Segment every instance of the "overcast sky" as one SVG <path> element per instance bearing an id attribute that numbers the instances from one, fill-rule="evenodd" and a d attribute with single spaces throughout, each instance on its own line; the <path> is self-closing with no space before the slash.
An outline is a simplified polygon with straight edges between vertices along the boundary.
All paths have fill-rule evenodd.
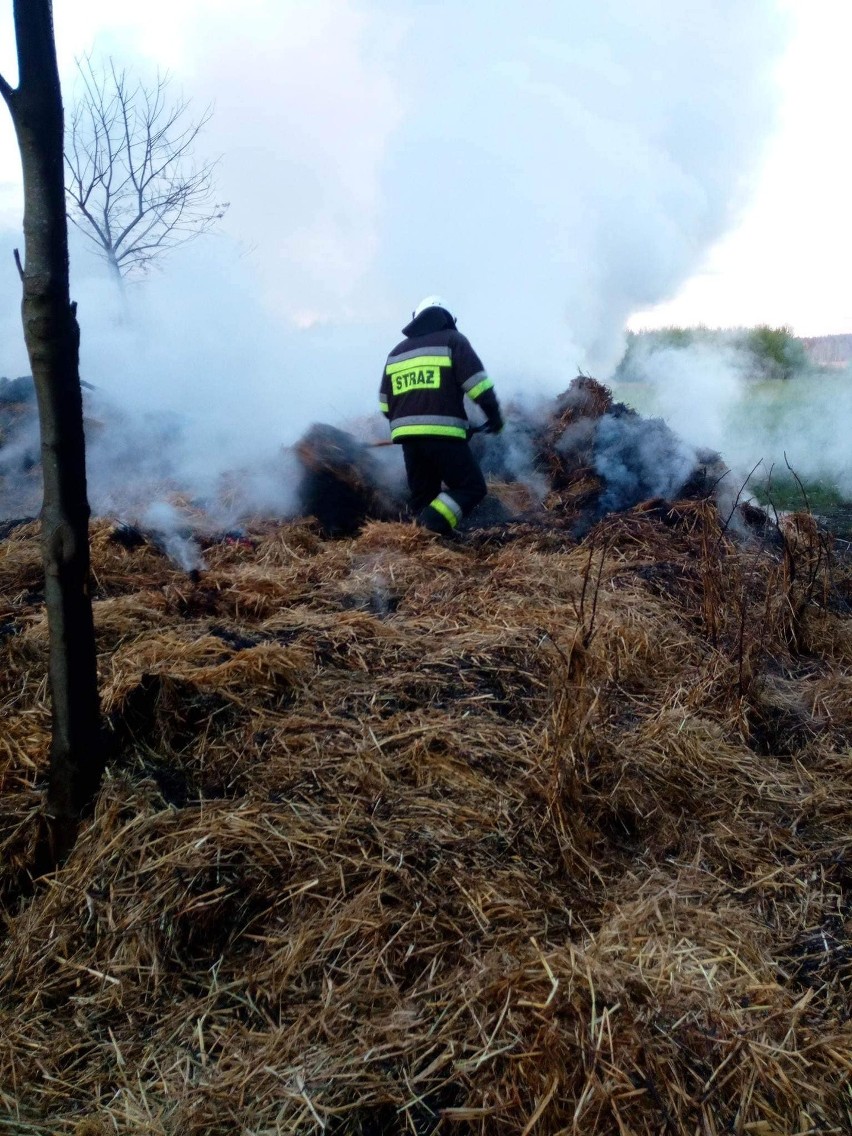
<path id="1" fill-rule="evenodd" d="M 144 5 L 118 5 L 112 0 L 55 0 L 56 31 L 66 102 L 71 99 L 75 54 L 112 55 L 142 75 L 158 65 L 170 69 L 176 85 L 200 108 L 214 102 L 214 116 L 200 143 L 201 156 L 220 156 L 220 195 L 232 203 L 220 233 L 175 256 L 133 301 L 148 320 L 144 349 L 160 338 L 159 369 L 188 370 L 178 342 L 192 340 L 194 358 L 256 373 L 259 387 L 288 367 L 322 372 L 316 388 L 347 413 L 363 403 L 408 311 L 424 293 L 440 291 L 497 373 L 552 392 L 578 364 L 605 377 L 620 355 L 624 329 L 657 323 L 790 324 L 800 335 L 852 330 L 852 300 L 846 281 L 852 234 L 847 222 L 849 157 L 844 127 L 852 89 L 846 58 L 852 37 L 852 6 L 845 0 L 539 0 L 496 5 L 487 0 L 246 0 L 236 15 L 231 0 L 147 0 Z M 26 364 L 14 348 L 17 296 L 11 250 L 20 239 L 19 164 L 7 115 L 0 115 L 0 265 L 0 374 L 20 372 Z M 88 375 L 102 381 L 117 348 L 110 325 L 111 301 L 92 258 L 74 249 L 71 268 L 84 322 L 84 360 Z M 0 3 L 0 68 L 14 82 L 11 0 Z"/>
<path id="2" fill-rule="evenodd" d="M 791 18 L 790 42 L 778 66 L 778 121 L 769 138 L 754 187 L 738 225 L 710 251 L 703 266 L 681 287 L 671 302 L 641 314 L 633 323 L 637 326 L 703 323 L 714 326 L 766 323 L 791 325 L 799 335 L 852 333 L 852 287 L 849 280 L 852 261 L 852 224 L 849 217 L 852 180 L 852 153 L 844 140 L 848 111 L 852 104 L 852 69 L 848 63 L 852 38 L 852 4 L 847 0 L 789 0 L 780 6 Z"/>

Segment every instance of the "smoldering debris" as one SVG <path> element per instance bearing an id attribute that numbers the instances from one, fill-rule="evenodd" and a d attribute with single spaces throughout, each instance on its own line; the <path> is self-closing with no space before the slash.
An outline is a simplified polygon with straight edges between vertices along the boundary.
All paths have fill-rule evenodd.
<path id="1" fill-rule="evenodd" d="M 297 493 L 300 515 L 315 517 L 323 532 L 330 536 L 353 535 L 368 519 L 399 520 L 403 512 L 404 504 L 401 490 L 382 477 L 381 468 L 368 447 L 344 431 L 326 424 L 314 424 L 297 444 L 294 449 L 303 469 Z"/>
<path id="2" fill-rule="evenodd" d="M 699 450 L 685 442 L 660 418 L 645 418 L 623 404 L 614 402 L 609 389 L 589 376 L 581 375 L 549 406 L 535 410 L 509 405 L 506 427 L 499 437 L 474 435 L 471 443 L 491 486 L 489 496 L 462 526 L 462 531 L 535 522 L 562 528 L 568 522 L 577 536 L 608 513 L 623 511 L 649 499 L 672 501 L 683 495 L 694 498 L 710 497 L 727 470 L 718 454 Z M 350 435 L 327 425 L 316 425 L 295 448 L 304 469 L 300 498 L 300 511 L 316 517 L 323 531 L 336 535 L 355 533 L 367 519 L 387 519 L 401 508 L 400 487 L 388 498 L 387 487 L 378 486 L 369 450 Z"/>
<path id="3" fill-rule="evenodd" d="M 18 516 L 35 514 L 40 506 L 41 494 L 41 479 L 38 425 L 34 384 L 30 377 L 21 377 L 16 379 L 0 378 L 0 518 L 9 519 Z"/>
<path id="4" fill-rule="evenodd" d="M 620 511 L 650 497 L 674 498 L 693 476 L 699 461 L 698 453 L 674 433 L 662 419 L 644 419 L 637 415 L 621 416 L 606 414 L 597 421 L 593 445 L 595 470 L 603 479 L 605 487 L 601 494 L 599 505 L 602 513 Z"/>
<path id="5" fill-rule="evenodd" d="M 644 417 L 623 403 L 614 402 L 609 389 L 589 376 L 579 376 L 559 399 L 543 436 L 539 461 L 548 470 L 554 492 L 572 490 L 582 481 L 589 489 L 596 478 L 600 483 L 597 498 L 589 511 L 597 517 L 631 508 L 644 500 L 655 498 L 671 501 L 681 496 L 702 497 L 711 495 L 716 482 L 726 471 L 720 455 L 693 447 L 681 438 L 661 419 Z"/>
<path id="6" fill-rule="evenodd" d="M 30 376 L 24 376 L 13 379 L 5 377 L 0 378 L 0 406 L 18 406 L 24 403 L 35 402 L 35 392 L 33 380 Z"/>
<path id="7" fill-rule="evenodd" d="M 154 544 L 158 547 L 175 563 L 189 574 L 198 573 L 206 567 L 200 548 L 191 528 L 184 520 L 177 508 L 168 502 L 162 501 L 153 503 L 143 514 L 142 522 L 145 530 L 150 534 Z"/>
<path id="8" fill-rule="evenodd" d="M 30 524 L 36 518 L 32 516 L 27 516 L 23 517 L 16 517 L 0 520 L 0 540 L 4 540 L 16 529 L 24 525 Z"/>
<path id="9" fill-rule="evenodd" d="M 328 423 L 315 423 L 294 446 L 283 446 L 277 454 L 259 455 L 252 464 L 213 476 L 193 477 L 182 424 L 173 417 L 144 416 L 140 423 L 112 410 L 103 397 L 86 391 L 90 497 L 95 515 L 118 517 L 190 574 L 203 570 L 203 542 L 261 519 L 313 518 L 321 534 L 331 538 L 355 534 L 369 521 L 406 519 L 407 486 L 399 447 L 366 440 Z M 665 501 L 712 496 L 727 472 L 719 455 L 690 446 L 661 419 L 648 419 L 613 398 L 608 388 L 588 375 L 579 375 L 557 399 L 533 408 L 509 403 L 506 408 L 507 426 L 499 436 L 474 435 L 470 441 L 489 481 L 489 498 L 464 522 L 461 532 L 531 524 L 572 532 L 576 538 L 608 513 L 626 510 L 650 498 Z M 0 500 L 0 518 L 35 515 L 40 507 L 41 482 L 33 388 L 16 379 L 0 387 Z M 352 425 L 364 438 L 374 439 L 387 429 L 378 418 Z"/>
<path id="10" fill-rule="evenodd" d="M 108 541 L 130 551 L 148 546 L 156 549 L 189 575 L 195 577 L 206 568 L 198 537 L 188 519 L 170 502 L 160 501 L 153 504 L 146 510 L 139 524 L 124 520 L 118 521 L 108 535 Z"/>
<path id="11" fill-rule="evenodd" d="M 136 526 L 127 522 L 119 522 L 109 534 L 108 541 L 130 550 L 141 547 L 147 543 L 144 533 Z"/>

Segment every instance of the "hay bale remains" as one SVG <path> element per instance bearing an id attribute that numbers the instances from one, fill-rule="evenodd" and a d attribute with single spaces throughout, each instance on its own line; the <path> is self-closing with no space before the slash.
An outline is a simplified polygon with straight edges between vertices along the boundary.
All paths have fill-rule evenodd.
<path id="1" fill-rule="evenodd" d="M 646 419 L 613 399 L 610 390 L 594 379 L 580 375 L 540 418 L 515 405 L 508 410 L 508 429 L 499 437 L 472 437 L 473 450 L 493 485 L 490 497 L 463 524 L 462 531 L 540 523 L 553 526 L 555 513 L 580 536 L 606 513 L 625 510 L 648 498 L 710 497 L 726 470 L 718 454 L 696 451 L 681 441 L 661 419 Z M 370 448 L 335 427 L 316 423 L 295 448 L 303 470 L 299 491 L 299 513 L 315 518 L 326 536 L 354 535 L 368 520 L 398 518 L 404 514 L 405 491 L 400 479 L 394 483 L 383 476 Z"/>
<path id="2" fill-rule="evenodd" d="M 322 531 L 329 536 L 352 535 L 360 529 L 367 519 L 398 519 L 404 507 L 402 501 L 382 478 L 380 468 L 369 448 L 344 431 L 325 424 L 314 424 L 294 448 L 303 470 L 298 490 L 299 514 L 316 518 Z"/>

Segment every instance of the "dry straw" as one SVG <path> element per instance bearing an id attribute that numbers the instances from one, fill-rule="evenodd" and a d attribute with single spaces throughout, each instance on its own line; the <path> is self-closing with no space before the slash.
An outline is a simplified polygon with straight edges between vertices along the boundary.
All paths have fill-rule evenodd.
<path id="1" fill-rule="evenodd" d="M 578 546 L 557 523 L 506 528 L 445 544 L 405 524 L 370 524 L 357 539 L 324 543 L 307 523 L 251 528 L 252 543 L 210 545 L 204 577 L 194 586 L 151 547 L 122 548 L 100 522 L 92 532 L 102 697 L 117 745 L 96 810 L 65 867 L 27 890 L 46 754 L 45 628 L 37 591 L 37 534 L 24 527 L 1 543 L 3 937 L 0 953 L 0 1132 L 101 1134 L 448 1133 L 797 1136 L 852 1132 L 852 907 L 849 574 L 805 516 L 789 520 L 780 540 L 737 539 L 708 502 L 642 508 L 602 521 Z"/>

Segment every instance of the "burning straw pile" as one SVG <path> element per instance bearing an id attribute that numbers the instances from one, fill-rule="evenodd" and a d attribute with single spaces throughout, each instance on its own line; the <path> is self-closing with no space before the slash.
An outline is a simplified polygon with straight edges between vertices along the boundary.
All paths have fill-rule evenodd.
<path id="1" fill-rule="evenodd" d="M 693 448 L 677 436 L 662 419 L 646 419 L 622 403 L 614 402 L 610 389 L 589 376 L 581 375 L 553 402 L 531 410 L 520 405 L 509 405 L 507 430 L 499 437 L 472 436 L 471 446 L 491 482 L 491 494 L 460 526 L 465 532 L 508 522 L 567 529 L 580 536 L 607 513 L 621 511 L 654 497 L 668 502 L 679 497 L 704 498 L 734 492 L 726 479 L 728 472 L 718 453 Z M 298 493 L 300 515 L 313 517 L 327 536 L 354 535 L 368 519 L 392 520 L 404 517 L 402 462 L 385 469 L 376 460 L 377 442 L 362 442 L 350 434 L 325 424 L 314 424 L 294 449 L 302 472 Z"/>
<path id="2" fill-rule="evenodd" d="M 3 941 L 0 947 L 0 1132 L 85 1134 L 390 1133 L 776 1134 L 847 1133 L 852 1125 L 852 807 L 849 802 L 852 726 L 850 580 L 807 515 L 788 518 L 774 542 L 734 542 L 713 502 L 697 499 L 606 516 L 579 545 L 560 529 L 520 528 L 509 544 L 482 534 L 447 545 L 405 523 L 369 523 L 357 537 L 326 542 L 310 522 L 255 526 L 248 541 L 210 545 L 200 583 L 192 584 L 150 545 L 124 546 L 101 521 L 92 534 L 102 694 L 116 748 L 95 814 L 62 870 L 26 888 L 46 752 L 45 639 L 35 526 L 18 526 L 0 546 Z"/>

